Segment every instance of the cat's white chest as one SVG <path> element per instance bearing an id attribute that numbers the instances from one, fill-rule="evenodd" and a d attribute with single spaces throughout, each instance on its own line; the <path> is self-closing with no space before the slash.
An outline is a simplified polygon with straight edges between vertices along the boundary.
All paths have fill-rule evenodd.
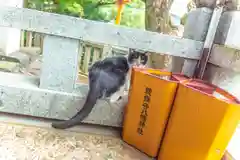
<path id="1" fill-rule="evenodd" d="M 119 90 L 110 96 L 110 102 L 113 103 L 114 103 L 120 99 L 120 97 L 125 95 L 129 93 L 128 92 L 130 85 L 131 74 L 131 70 L 130 69 L 127 75 L 126 74 L 126 79 L 125 84 L 121 86 Z"/>

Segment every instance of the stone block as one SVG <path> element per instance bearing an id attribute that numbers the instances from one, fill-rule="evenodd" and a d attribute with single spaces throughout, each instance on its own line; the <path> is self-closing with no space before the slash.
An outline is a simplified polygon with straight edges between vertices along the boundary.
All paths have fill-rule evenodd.
<path id="1" fill-rule="evenodd" d="M 31 77 L 15 74 L 6 73 L 0 72 L 0 112 L 4 112 L 45 118 L 54 119 L 66 120 L 70 118 L 78 112 L 81 109 L 88 91 L 88 85 L 77 85 L 73 93 L 60 92 L 51 90 L 43 89 L 38 88 L 39 80 L 38 78 L 31 76 Z M 126 104 L 128 96 L 126 95 L 123 99 L 118 102 L 114 104 L 110 104 L 106 99 L 99 100 L 90 114 L 83 122 L 84 123 L 96 124 L 117 127 L 122 127 L 122 121 L 123 111 Z"/>
<path id="2" fill-rule="evenodd" d="M 228 12 L 224 12 L 220 20 L 219 24 L 215 38 L 215 43 L 219 44 L 223 44 L 229 47 L 233 48 L 240 49 L 240 40 L 239 42 L 240 32 L 239 28 L 240 24 L 240 11 L 226 11 Z"/>
<path id="3" fill-rule="evenodd" d="M 79 42 L 77 39 L 73 39 L 56 36 L 52 36 L 48 35 L 44 37 L 43 53 L 43 57 L 41 67 L 41 69 L 40 88 L 47 89 L 49 89 L 59 91 L 72 92 L 75 86 L 76 80 L 77 80 L 78 70 L 78 56 Z"/>

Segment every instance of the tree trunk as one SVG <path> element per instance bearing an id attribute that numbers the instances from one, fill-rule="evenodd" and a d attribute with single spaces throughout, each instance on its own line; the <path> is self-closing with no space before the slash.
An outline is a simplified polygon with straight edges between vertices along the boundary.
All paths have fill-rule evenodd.
<path id="1" fill-rule="evenodd" d="M 168 33 L 170 30 L 171 29 L 169 25 L 169 11 L 173 0 L 146 0 L 146 18 L 145 23 L 146 25 L 146 29 L 152 31 L 164 33 Z"/>
<path id="2" fill-rule="evenodd" d="M 146 16 L 145 20 L 146 30 L 168 34 L 171 30 L 171 28 L 169 24 L 169 11 L 173 0 L 146 0 L 146 12 L 145 16 Z M 157 68 L 165 68 L 166 66 L 166 61 L 168 61 L 169 57 L 167 56 L 154 53 L 153 52 L 150 56 L 150 67 Z M 158 44 L 161 45 L 163 44 Z"/>

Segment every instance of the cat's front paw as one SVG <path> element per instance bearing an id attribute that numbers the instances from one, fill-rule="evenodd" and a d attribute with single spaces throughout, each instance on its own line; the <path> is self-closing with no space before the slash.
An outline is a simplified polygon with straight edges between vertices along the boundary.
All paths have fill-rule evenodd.
<path id="1" fill-rule="evenodd" d="M 115 97 L 110 99 L 110 103 L 115 103 L 122 99 L 122 96 L 117 96 L 119 97 Z"/>
<path id="2" fill-rule="evenodd" d="M 122 99 L 122 95 L 121 97 L 120 95 L 117 101 L 121 100 Z"/>

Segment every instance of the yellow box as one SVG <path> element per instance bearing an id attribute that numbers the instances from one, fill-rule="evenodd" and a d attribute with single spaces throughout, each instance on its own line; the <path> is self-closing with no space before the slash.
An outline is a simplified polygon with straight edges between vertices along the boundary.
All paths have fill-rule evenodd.
<path id="1" fill-rule="evenodd" d="M 158 160 L 220 160 L 224 154 L 226 148 L 237 127 L 240 116 L 240 107 L 239 102 L 236 98 L 225 91 L 211 84 L 198 80 L 192 80 L 187 83 L 179 85 L 174 103 L 160 151 Z"/>
<path id="2" fill-rule="evenodd" d="M 156 157 L 158 153 L 159 147 L 169 114 L 176 91 L 178 85 L 178 81 L 186 80 L 187 78 L 181 75 L 173 75 L 169 72 L 159 70 L 149 69 L 144 69 L 134 68 L 132 71 L 131 85 L 130 87 L 128 104 L 126 108 L 124 116 L 123 133 L 123 140 L 127 143 L 135 147 L 141 151 L 152 157 Z M 165 80 L 161 78 L 164 76 Z"/>

